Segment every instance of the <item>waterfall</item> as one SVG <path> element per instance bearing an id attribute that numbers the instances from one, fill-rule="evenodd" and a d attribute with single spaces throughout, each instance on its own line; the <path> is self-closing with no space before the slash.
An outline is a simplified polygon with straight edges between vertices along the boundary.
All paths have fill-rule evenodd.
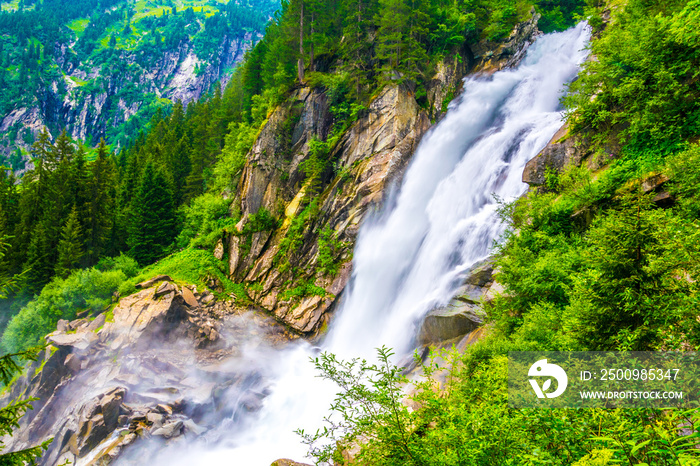
<path id="1" fill-rule="evenodd" d="M 573 79 L 586 56 L 585 48 L 589 37 L 588 27 L 582 23 L 572 30 L 540 37 L 517 68 L 465 79 L 462 96 L 451 104 L 447 116 L 422 139 L 400 187 L 393 189 L 382 209 L 368 216 L 361 228 L 354 254 L 352 279 L 321 349 L 344 357 L 372 357 L 375 348 L 384 345 L 394 348 L 398 355 L 411 351 L 417 325 L 428 311 L 450 301 L 469 267 L 488 255 L 494 240 L 502 234 L 504 226 L 498 221 L 496 197 L 510 202 L 527 190 L 521 179 L 524 165 L 543 148 L 563 122 L 559 99 L 566 83 Z M 275 459 L 286 457 L 304 461 L 306 448 L 294 432 L 298 427 L 313 431 L 320 426 L 337 388 L 319 379 L 309 359 L 316 351 L 307 343 L 301 343 L 268 359 L 275 372 L 271 392 L 257 416 L 242 426 L 222 425 L 218 430 L 218 442 L 209 446 L 192 444 L 179 451 L 168 449 L 157 455 L 162 464 L 215 464 L 268 466 Z"/>

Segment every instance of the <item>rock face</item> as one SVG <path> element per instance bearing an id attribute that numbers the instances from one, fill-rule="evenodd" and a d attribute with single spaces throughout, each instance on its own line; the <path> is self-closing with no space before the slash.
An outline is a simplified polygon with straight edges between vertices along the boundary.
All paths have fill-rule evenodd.
<path id="1" fill-rule="evenodd" d="M 475 67 L 476 71 L 492 72 L 512 66 L 518 63 L 524 56 L 528 48 L 541 33 L 537 27 L 540 16 L 533 8 L 530 14 L 530 19 L 524 22 L 517 24 L 509 36 L 505 40 L 495 42 L 484 40 L 471 47 L 471 51 L 473 58 L 476 62 Z"/>
<path id="2" fill-rule="evenodd" d="M 160 448 L 185 436 L 195 440 L 234 412 L 253 413 L 260 408 L 266 395 L 265 362 L 238 364 L 241 352 L 252 345 L 274 347 L 286 344 L 291 335 L 270 317 L 254 314 L 240 314 L 241 310 L 190 291 L 194 305 L 188 304 L 181 291 L 189 289 L 160 278 L 151 282 L 152 286 L 122 299 L 112 311 L 113 318 L 102 314 L 91 321 L 83 318 L 73 322 L 60 322 L 57 330 L 46 338 L 50 344 L 45 353 L 11 388 L 8 397 L 27 396 L 40 398 L 22 420 L 22 427 L 13 438 L 4 438 L 8 451 L 35 445 L 51 436 L 55 438 L 39 464 L 49 466 L 69 461 L 73 464 L 110 464 L 118 458 L 121 464 L 143 465 L 147 454 L 157 454 Z M 170 290 L 164 296 L 160 291 L 164 288 Z"/>
<path id="3" fill-rule="evenodd" d="M 305 88 L 293 95 L 292 102 L 273 113 L 252 149 L 239 186 L 241 206 L 244 218 L 262 208 L 272 212 L 281 212 L 285 220 L 281 228 L 274 232 L 256 232 L 249 240 L 233 235 L 229 241 L 230 274 L 235 280 L 262 284 L 262 289 L 253 297 L 265 308 L 286 324 L 303 333 L 310 333 L 317 329 L 323 315 L 335 302 L 335 295 L 341 291 L 349 278 L 349 270 L 332 278 L 309 273 L 302 278 L 312 280 L 326 291 L 326 296 L 307 296 L 298 300 L 280 299 L 283 284 L 292 278 L 292 273 L 279 272 L 277 253 L 294 217 L 300 214 L 306 189 L 300 164 L 309 156 L 309 141 L 313 138 L 325 138 L 331 124 L 325 94 Z M 423 134 L 430 126 L 428 118 L 408 92 L 397 87 L 387 87 L 372 103 L 365 117 L 361 119 L 342 137 L 331 156 L 337 160 L 338 171 L 346 173 L 332 179 L 317 201 L 318 209 L 313 222 L 305 232 L 303 244 L 294 254 L 295 264 L 305 264 L 307 269 L 313 269 L 318 259 L 317 235 L 323 227 L 331 227 L 337 240 L 349 244 L 354 240 L 362 217 L 369 207 L 381 200 L 386 186 L 401 174 Z M 291 127 L 291 137 L 285 146 L 278 136 L 286 124 Z M 242 248 L 249 241 L 249 249 Z"/>

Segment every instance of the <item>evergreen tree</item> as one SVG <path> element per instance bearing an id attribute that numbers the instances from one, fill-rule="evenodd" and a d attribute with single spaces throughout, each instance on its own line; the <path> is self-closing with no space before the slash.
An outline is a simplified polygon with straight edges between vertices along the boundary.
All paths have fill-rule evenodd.
<path id="1" fill-rule="evenodd" d="M 142 265 L 150 264 L 164 256 L 177 234 L 175 209 L 171 188 L 166 178 L 160 170 L 156 170 L 149 161 L 144 170 L 138 192 L 132 203 L 132 214 L 129 243 L 131 248 L 131 255 Z"/>
<path id="2" fill-rule="evenodd" d="M 113 223 L 112 212 L 114 205 L 115 192 L 114 161 L 108 156 L 106 142 L 102 139 L 98 148 L 97 159 L 90 165 L 90 175 L 86 185 L 89 196 L 85 222 L 86 230 L 87 265 L 95 264 L 104 250 Z"/>
<path id="3" fill-rule="evenodd" d="M 81 231 L 77 210 L 74 206 L 62 231 L 61 238 L 58 245 L 58 259 L 55 268 L 55 274 L 62 278 L 66 278 L 79 262 L 83 254 Z"/>

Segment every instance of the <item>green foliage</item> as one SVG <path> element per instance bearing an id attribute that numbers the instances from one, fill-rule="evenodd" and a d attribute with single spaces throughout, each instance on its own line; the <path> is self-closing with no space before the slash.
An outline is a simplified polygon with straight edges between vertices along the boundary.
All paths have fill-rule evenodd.
<path id="1" fill-rule="evenodd" d="M 77 312 L 87 310 L 91 312 L 102 311 L 111 303 L 112 295 L 126 279 L 127 275 L 120 269 L 102 271 L 95 268 L 75 271 L 65 279 L 56 278 L 43 288 L 40 294 L 31 301 L 16 315 L 12 318 L 2 337 L 2 348 L 8 351 L 19 351 L 37 344 L 47 334 L 54 330 L 59 319 L 73 320 Z"/>
<path id="2" fill-rule="evenodd" d="M 190 247 L 166 257 L 156 263 L 141 270 L 138 275 L 119 284 L 119 294 L 125 296 L 132 293 L 136 290 L 135 285 L 157 275 L 165 274 L 170 276 L 177 282 L 185 284 L 194 284 L 204 290 L 210 279 L 214 278 L 224 285 L 224 292 L 234 292 L 237 296 L 241 288 L 234 288 L 228 278 L 225 264 L 215 258 L 210 250 L 204 250 Z"/>
<path id="3" fill-rule="evenodd" d="M 341 389 L 331 408 L 340 419 L 328 421 L 329 426 L 314 434 L 307 434 L 302 430 L 298 432 L 311 447 L 310 453 L 320 462 L 338 462 L 343 460 L 336 450 L 336 444 L 327 442 L 318 447 L 319 440 L 327 439 L 347 445 L 351 445 L 355 442 L 366 443 L 357 461 L 361 464 L 428 464 L 417 461 L 418 445 L 416 436 L 412 434 L 411 421 L 408 409 L 401 403 L 402 395 L 402 385 L 405 381 L 400 369 L 392 365 L 389 360 L 393 353 L 387 348 L 383 347 L 378 350 L 378 364 L 371 364 L 365 360 L 355 359 L 348 361 L 339 360 L 334 354 L 324 353 L 312 361 L 323 378 L 334 382 Z"/>
<path id="4" fill-rule="evenodd" d="M 659 465 L 698 464 L 700 453 L 696 448 L 698 412 L 692 411 L 637 409 L 604 410 L 600 409 L 510 409 L 507 402 L 507 351 L 523 348 L 492 338 L 470 348 L 465 355 L 446 353 L 434 354 L 429 363 L 421 366 L 426 376 L 423 381 L 407 382 L 400 369 L 389 362 L 391 352 L 385 348 L 378 349 L 378 363 L 371 364 L 363 360 L 342 361 L 329 353 L 313 360 L 322 377 L 335 382 L 340 390 L 323 429 L 313 434 L 298 431 L 310 448 L 310 454 L 318 461 L 348 464 L 343 457 L 343 450 L 354 450 L 354 463 L 359 464 L 386 465 L 475 465 L 513 466 L 526 464 L 571 465 L 640 464 Z M 410 412 L 403 399 L 407 391 L 413 408 Z M 687 426 L 688 431 L 681 436 L 678 425 Z"/>
<path id="5" fill-rule="evenodd" d="M 147 265 L 164 256 L 172 243 L 177 233 L 177 228 L 173 198 L 173 194 L 169 183 L 161 171 L 154 169 L 152 165 L 148 163 L 143 173 L 139 189 L 133 201 L 132 208 L 133 216 L 130 227 L 129 242 L 131 246 L 131 254 L 140 264 Z"/>
<path id="6" fill-rule="evenodd" d="M 242 121 L 237 123 L 230 123 L 229 132 L 225 138 L 225 144 L 214 167 L 213 171 L 215 179 L 214 184 L 215 189 L 220 190 L 234 190 L 238 179 L 242 171 L 246 161 L 246 156 L 257 136 L 257 130 Z"/>
<path id="7" fill-rule="evenodd" d="M 536 5 L 537 10 L 542 16 L 538 23 L 538 28 L 543 32 L 548 33 L 559 30 L 563 30 L 574 25 L 584 14 L 584 2 L 573 0 L 554 1 L 552 0 L 539 0 Z"/>
<path id="8" fill-rule="evenodd" d="M 104 257 L 96 264 L 95 268 L 103 272 L 112 271 L 122 271 L 128 279 L 137 275 L 139 271 L 138 263 L 132 258 L 121 253 L 119 256 L 113 257 Z"/>
<path id="9" fill-rule="evenodd" d="M 256 35 L 263 32 L 270 18 L 279 7 L 278 0 L 260 0 L 250 3 L 185 0 L 179 2 L 185 11 L 173 15 L 170 7 L 144 1 L 106 0 L 101 2 L 52 0 L 36 2 L 34 10 L 4 10 L 0 17 L 0 81 L 4 91 L 0 99 L 0 115 L 5 116 L 15 109 L 25 106 L 40 106 L 48 94 L 58 102 L 68 99 L 89 108 L 94 95 L 106 93 L 106 101 L 100 111 L 102 124 L 89 126 L 89 136 L 95 140 L 104 136 L 110 143 L 128 146 L 159 109 L 168 108 L 174 103 L 141 86 L 145 75 L 158 70 L 165 55 L 186 46 L 206 65 L 197 67 L 204 73 L 207 64 L 218 70 L 224 70 L 224 57 L 216 52 L 226 40 L 238 40 L 249 34 Z M 71 122 L 57 114 L 57 118 L 46 119 L 51 131 L 58 131 Z M 1 143 L 12 150 L 18 135 L 7 131 Z M 126 120 L 124 108 L 136 109 L 136 114 Z M 31 131 L 23 131 L 19 136 L 27 142 L 31 137 Z M 124 81 L 120 86 L 114 86 L 112 79 Z M 165 82 L 155 82 L 162 91 Z"/>
<path id="10" fill-rule="evenodd" d="M 311 279 L 310 281 L 303 282 L 297 286 L 286 290 L 279 294 L 279 301 L 286 301 L 288 300 L 297 301 L 303 298 L 311 296 L 326 296 L 327 294 L 324 288 L 315 285 Z"/>
<path id="11" fill-rule="evenodd" d="M 347 249 L 350 245 L 336 238 L 335 232 L 327 225 L 321 232 L 318 239 L 318 255 L 317 264 L 318 270 L 322 275 L 333 276 L 337 275 L 340 266 L 339 261 L 340 256 L 343 250 Z"/>
<path id="12" fill-rule="evenodd" d="M 231 201 L 215 194 L 207 193 L 192 200 L 190 204 L 181 208 L 183 218 L 182 229 L 176 241 L 179 248 L 194 247 L 199 247 L 211 250 L 226 231 L 232 230 L 238 219 L 230 214 Z"/>
<path id="13" fill-rule="evenodd" d="M 60 240 L 58 244 L 58 259 L 55 269 L 56 276 L 60 278 L 66 278 L 77 264 L 83 255 L 81 240 L 81 234 L 77 211 L 74 207 L 63 229 Z"/>
<path id="14" fill-rule="evenodd" d="M 571 94 L 567 99 L 574 131 L 590 134 L 599 146 L 621 143 L 626 153 L 639 157 L 651 157 L 669 153 L 700 130 L 700 112 L 698 80 L 700 53 L 695 40 L 697 33 L 688 25 L 697 14 L 697 2 L 677 1 L 670 2 L 631 0 L 616 15 L 613 22 L 592 45 L 592 52 L 599 59 L 586 62 L 580 78 L 571 85 Z"/>
<path id="15" fill-rule="evenodd" d="M 319 202 L 319 198 L 315 197 L 311 201 L 300 213 L 294 216 L 284 236 L 280 242 L 279 249 L 275 256 L 274 260 L 278 268 L 281 272 L 285 272 L 291 269 L 299 253 L 304 241 L 305 233 L 310 225 L 315 221 L 320 211 Z"/>
<path id="16" fill-rule="evenodd" d="M 45 347 L 39 346 L 11 354 L 6 354 L 0 358 L 0 381 L 6 386 L 11 383 L 13 377 L 21 373 L 23 368 L 19 365 L 17 361 L 31 362 L 36 361 L 40 353 Z M 7 405 L 0 409 L 0 435 L 7 436 L 12 436 L 14 430 L 20 427 L 19 421 L 29 409 L 32 409 L 31 403 L 35 398 L 11 399 Z M 9 453 L 0 453 L 0 464 L 14 466 L 34 465 L 41 456 L 53 439 L 48 439 L 38 446 Z M 0 451 L 4 450 L 4 445 L 0 441 Z"/>

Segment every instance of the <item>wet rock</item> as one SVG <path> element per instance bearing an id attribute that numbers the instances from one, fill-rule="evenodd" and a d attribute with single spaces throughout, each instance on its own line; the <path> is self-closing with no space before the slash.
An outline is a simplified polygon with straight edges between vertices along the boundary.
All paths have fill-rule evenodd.
<path id="1" fill-rule="evenodd" d="M 155 284 L 162 281 L 166 281 L 171 282 L 173 281 L 171 277 L 167 275 L 158 275 L 158 276 L 140 283 L 136 285 L 137 290 L 138 289 L 144 289 L 149 288 Z"/>
<path id="2" fill-rule="evenodd" d="M 172 415 L 173 411 L 172 407 L 168 405 L 164 404 L 158 404 L 156 407 L 157 411 L 165 415 Z"/>
<path id="3" fill-rule="evenodd" d="M 249 412 L 256 412 L 260 410 L 263 405 L 262 400 L 266 397 L 263 393 L 251 390 L 248 390 L 241 396 L 240 403 L 245 410 Z"/>
<path id="4" fill-rule="evenodd" d="M 192 420 L 191 419 L 187 419 L 183 421 L 183 425 L 186 432 L 190 432 L 197 436 L 201 435 L 207 431 L 207 429 L 201 426 L 200 426 Z"/>
<path id="5" fill-rule="evenodd" d="M 82 361 L 80 357 L 74 353 L 70 353 L 72 354 L 67 355 L 63 365 L 70 370 L 73 374 L 78 373 L 81 369 L 82 365 Z"/>
<path id="6" fill-rule="evenodd" d="M 479 307 L 468 303 L 453 302 L 445 308 L 432 311 L 426 316 L 420 329 L 418 339 L 421 344 L 436 344 L 468 333 L 474 330 L 483 323 L 483 317 L 479 311 Z"/>
<path id="7" fill-rule="evenodd" d="M 100 402 L 101 409 L 105 425 L 111 432 L 119 425 L 120 408 L 126 394 L 126 389 L 120 387 L 111 391 L 104 395 Z"/>
<path id="8" fill-rule="evenodd" d="M 494 266 L 491 262 L 487 262 L 476 266 L 470 271 L 468 276 L 465 280 L 465 284 L 466 284 L 478 287 L 484 287 L 490 285 L 493 281 Z"/>
<path id="9" fill-rule="evenodd" d="M 161 436 L 168 439 L 181 435 L 183 426 L 184 425 L 182 420 L 179 420 L 168 423 L 150 433 L 154 436 Z"/>
<path id="10" fill-rule="evenodd" d="M 146 421 L 156 427 L 161 427 L 163 423 L 165 417 L 161 414 L 153 412 L 150 412 L 146 414 Z"/>
<path id="11" fill-rule="evenodd" d="M 82 456 L 86 454 L 100 443 L 107 438 L 111 431 L 104 423 L 104 419 L 102 414 L 96 414 L 81 426 L 79 437 L 81 439 L 82 445 L 79 451 L 79 455 Z"/>

